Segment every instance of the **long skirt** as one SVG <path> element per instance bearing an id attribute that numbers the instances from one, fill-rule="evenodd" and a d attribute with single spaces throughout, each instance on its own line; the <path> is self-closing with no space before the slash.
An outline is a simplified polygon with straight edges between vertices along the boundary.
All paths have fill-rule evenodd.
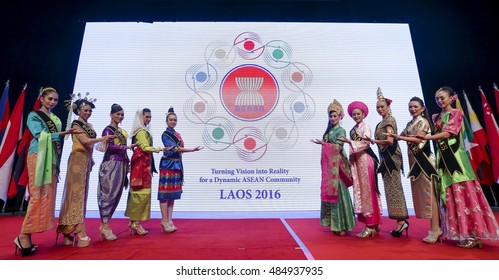
<path id="1" fill-rule="evenodd" d="M 76 234 L 85 230 L 84 225 L 84 220 L 86 212 L 86 203 L 88 195 L 89 179 L 92 164 L 90 156 L 85 153 L 75 152 L 70 154 L 68 161 L 68 166 L 63 197 L 63 201 L 59 215 L 57 232 L 61 232 L 65 234 L 73 232 Z"/>
<path id="2" fill-rule="evenodd" d="M 100 215 L 102 223 L 109 223 L 109 221 L 112 217 L 121 199 L 122 194 L 127 182 L 126 178 L 127 175 L 128 163 L 124 161 L 109 160 L 102 162 L 99 171 L 99 184 L 97 192 L 97 198 Z"/>
<path id="3" fill-rule="evenodd" d="M 494 215 L 482 191 L 480 184 L 475 180 L 462 182 L 456 183 L 446 188 L 445 234 L 447 239 L 456 240 L 463 240 L 469 238 L 477 237 L 490 240 L 499 240 L 499 228 Z"/>
<path id="4" fill-rule="evenodd" d="M 22 234 L 28 234 L 46 231 L 54 228 L 54 221 L 56 190 L 58 179 L 55 170 L 57 169 L 53 167 L 52 183 L 39 187 L 35 187 L 36 162 L 37 158 L 37 154 L 31 153 L 27 155 L 27 163 L 29 182 L 29 186 L 28 184 L 30 195 L 27 210 L 22 226 L 21 231 Z"/>
<path id="5" fill-rule="evenodd" d="M 150 219 L 151 197 L 151 188 L 145 188 L 137 191 L 130 190 L 128 194 L 127 207 L 125 212 L 125 216 L 129 217 L 133 221 L 145 221 Z"/>
<path id="6" fill-rule="evenodd" d="M 383 176 L 383 181 L 384 185 L 387 204 L 388 215 L 390 219 L 403 220 L 409 218 L 406 202 L 401 181 L 401 176 L 400 172 L 393 171 L 391 176 L 387 171 Z"/>
<path id="7" fill-rule="evenodd" d="M 347 188 L 341 184 L 338 188 L 338 203 L 324 202 L 321 203 L 321 225 L 330 227 L 331 231 L 351 231 L 356 224 L 356 220 L 355 217 L 351 198 Z"/>

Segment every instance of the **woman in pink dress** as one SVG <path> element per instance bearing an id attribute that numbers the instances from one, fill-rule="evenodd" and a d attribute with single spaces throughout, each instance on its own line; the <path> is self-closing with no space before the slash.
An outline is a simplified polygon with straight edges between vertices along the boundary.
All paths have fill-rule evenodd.
<path id="1" fill-rule="evenodd" d="M 453 108 L 452 103 L 458 98 L 450 87 L 443 87 L 436 91 L 435 99 L 437 104 L 442 110 L 439 114 L 433 115 L 436 133 L 432 135 L 426 135 L 422 138 L 426 140 L 435 140 L 437 144 L 437 167 L 440 178 L 440 193 L 442 201 L 445 205 L 445 238 L 458 241 L 457 245 L 462 248 L 482 248 L 483 244 L 482 239 L 499 240 L 499 229 L 496 220 L 477 180 L 468 157 L 463 147 L 461 128 L 463 119 L 463 112 Z"/>
<path id="2" fill-rule="evenodd" d="M 371 137 L 371 131 L 368 125 L 363 122 L 364 118 L 368 115 L 368 107 L 363 102 L 355 101 L 348 106 L 348 113 L 356 123 L 350 132 L 350 139 L 345 138 L 339 139 L 351 145 L 350 146 L 349 162 L 350 160 L 353 183 L 353 189 L 354 211 L 357 215 L 358 221 L 366 225 L 364 229 L 357 236 L 361 238 L 372 237 L 376 236 L 379 231 L 379 226 L 381 223 L 381 215 L 382 211 L 381 207 L 380 194 L 377 186 L 376 171 L 378 160 L 376 156 L 370 147 L 370 142 L 363 139 Z"/>

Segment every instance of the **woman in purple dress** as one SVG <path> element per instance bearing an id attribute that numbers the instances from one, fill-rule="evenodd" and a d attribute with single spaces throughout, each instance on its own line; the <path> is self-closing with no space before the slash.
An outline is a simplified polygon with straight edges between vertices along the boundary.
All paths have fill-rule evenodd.
<path id="1" fill-rule="evenodd" d="M 129 159 L 127 154 L 127 150 L 132 148 L 134 145 L 127 146 L 128 133 L 118 125 L 124 120 L 124 110 L 119 104 L 112 104 L 110 113 L 111 123 L 102 131 L 102 136 L 115 135 L 115 139 L 108 139 L 101 149 L 105 152 L 104 157 L 99 170 L 99 183 L 97 195 L 100 216 L 102 224 L 99 229 L 101 240 L 105 239 L 109 241 L 116 240 L 117 236 L 113 232 L 110 225 L 110 221 L 120 201 L 123 190 L 127 188 L 128 182 L 127 174 L 129 171 Z"/>

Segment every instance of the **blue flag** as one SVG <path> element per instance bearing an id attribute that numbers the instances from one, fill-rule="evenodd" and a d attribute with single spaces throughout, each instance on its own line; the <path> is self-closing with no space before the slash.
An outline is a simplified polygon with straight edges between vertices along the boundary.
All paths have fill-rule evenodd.
<path id="1" fill-rule="evenodd" d="M 9 88 L 9 82 L 7 82 L 0 101 L 0 143 L 2 143 L 5 132 L 9 119 L 9 98 L 8 94 Z"/>

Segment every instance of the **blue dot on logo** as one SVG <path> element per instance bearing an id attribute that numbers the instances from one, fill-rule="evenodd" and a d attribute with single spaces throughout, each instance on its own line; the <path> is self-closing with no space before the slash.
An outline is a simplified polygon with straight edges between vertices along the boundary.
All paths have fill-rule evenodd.
<path id="1" fill-rule="evenodd" d="M 196 81 L 201 82 L 205 82 L 207 79 L 207 74 L 204 72 L 198 72 L 196 75 Z"/>
<path id="2" fill-rule="evenodd" d="M 304 112 L 305 108 L 305 105 L 301 102 L 296 102 L 293 106 L 294 110 L 298 113 L 300 113 Z"/>

